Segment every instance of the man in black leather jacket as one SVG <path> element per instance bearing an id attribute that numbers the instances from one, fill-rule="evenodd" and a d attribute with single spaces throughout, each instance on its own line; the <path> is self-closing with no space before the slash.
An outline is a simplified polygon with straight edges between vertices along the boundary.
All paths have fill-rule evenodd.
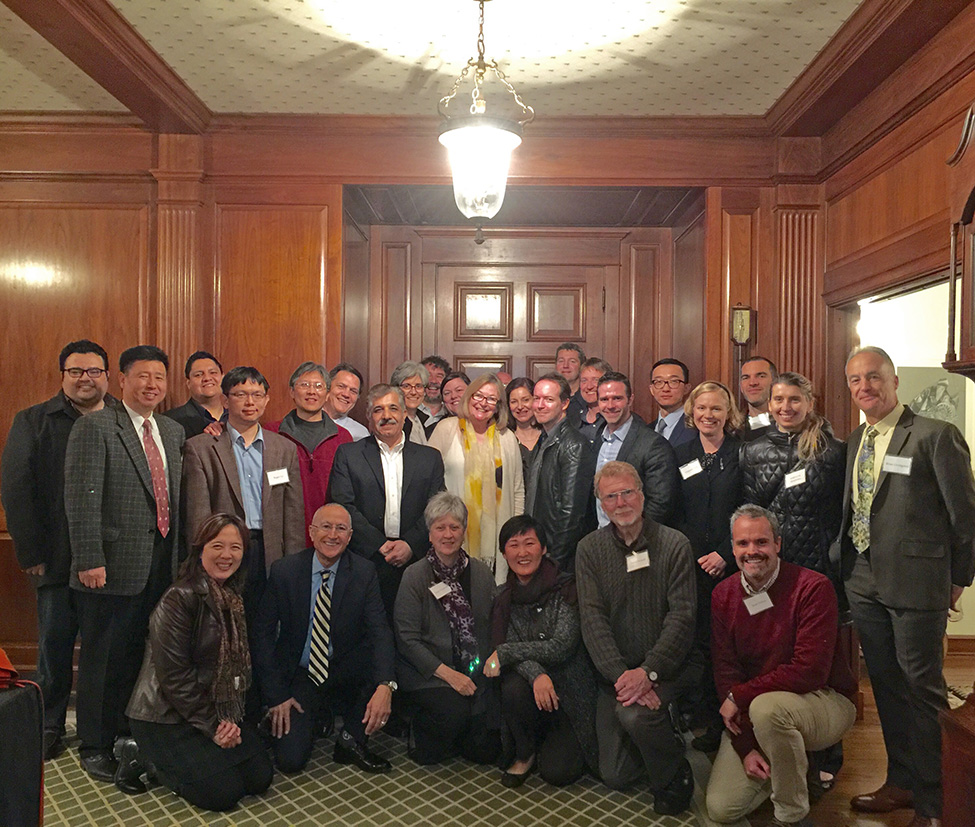
<path id="1" fill-rule="evenodd" d="M 536 420 L 545 430 L 544 440 L 531 466 L 527 482 L 525 511 L 542 524 L 549 539 L 548 553 L 561 569 L 572 572 L 574 567 L 576 545 L 581 538 L 596 528 L 593 486 L 595 455 L 586 439 L 567 422 L 566 413 L 571 396 L 571 389 L 563 376 L 552 372 L 541 377 L 535 384 L 533 406 Z"/>

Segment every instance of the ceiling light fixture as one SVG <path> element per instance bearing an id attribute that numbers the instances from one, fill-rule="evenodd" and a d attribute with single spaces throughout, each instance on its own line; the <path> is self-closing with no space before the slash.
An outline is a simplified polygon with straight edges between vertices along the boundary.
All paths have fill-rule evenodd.
<path id="1" fill-rule="evenodd" d="M 477 0 L 479 7 L 479 28 L 476 58 L 470 58 L 447 95 L 440 99 L 437 109 L 444 119 L 438 141 L 447 148 L 452 174 L 455 203 L 462 214 L 476 222 L 478 230 L 477 241 L 483 241 L 482 226 L 484 221 L 494 217 L 501 208 L 505 193 L 511 153 L 522 141 L 523 127 L 534 119 L 534 108 L 525 104 L 496 62 L 485 60 L 484 39 L 484 0 Z M 520 116 L 513 119 L 487 116 L 483 87 L 488 71 L 492 71 L 520 108 Z M 449 107 L 465 82 L 473 84 L 469 110 L 453 117 Z"/>

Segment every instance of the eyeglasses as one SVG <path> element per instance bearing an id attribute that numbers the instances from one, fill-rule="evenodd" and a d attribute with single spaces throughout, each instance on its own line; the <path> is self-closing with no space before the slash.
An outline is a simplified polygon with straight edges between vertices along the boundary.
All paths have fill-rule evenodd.
<path id="1" fill-rule="evenodd" d="M 109 372 L 105 369 L 94 367 L 85 369 L 75 367 L 65 369 L 61 372 L 67 374 L 74 379 L 78 379 L 87 373 L 87 376 L 93 379 L 97 379 Z"/>
<path id="2" fill-rule="evenodd" d="M 671 388 L 676 388 L 685 383 L 684 381 L 675 377 L 665 379 L 661 378 L 651 380 L 651 385 L 655 388 L 659 389 L 664 387 L 665 385 Z"/>
<path id="3" fill-rule="evenodd" d="M 237 400 L 252 399 L 256 401 L 260 401 L 266 398 L 267 394 L 263 391 L 248 392 L 242 391 L 233 391 L 228 395 Z"/>
<path id="4" fill-rule="evenodd" d="M 333 532 L 340 534 L 348 533 L 352 528 L 345 524 L 333 524 L 329 523 L 319 524 L 312 523 L 310 527 L 318 530 L 325 534 Z"/>
<path id="5" fill-rule="evenodd" d="M 500 400 L 496 397 L 486 396 L 480 392 L 475 392 L 471 398 L 472 400 L 491 407 L 496 407 Z"/>
<path id="6" fill-rule="evenodd" d="M 600 497 L 602 503 L 615 505 L 619 500 L 629 500 L 637 494 L 636 489 L 624 489 L 617 492 L 609 493 Z"/>
<path id="7" fill-rule="evenodd" d="M 325 390 L 325 384 L 321 382 L 314 382 L 302 381 L 295 383 L 294 388 L 301 390 L 306 390 L 313 389 L 317 391 L 321 391 Z"/>
<path id="8" fill-rule="evenodd" d="M 400 388 L 404 391 L 415 392 L 413 393 L 424 391 L 425 385 L 421 383 L 401 383 Z"/>

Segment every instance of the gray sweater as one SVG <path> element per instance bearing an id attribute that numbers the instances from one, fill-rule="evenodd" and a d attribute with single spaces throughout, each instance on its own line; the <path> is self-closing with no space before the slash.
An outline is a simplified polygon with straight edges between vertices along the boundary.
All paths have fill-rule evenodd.
<path id="1" fill-rule="evenodd" d="M 686 669 L 694 641 L 696 594 L 693 553 L 686 537 L 678 531 L 646 520 L 642 534 L 631 548 L 625 547 L 611 524 L 588 535 L 579 543 L 576 558 L 576 574 L 583 639 L 595 666 L 605 681 L 613 684 L 625 670 L 641 666 L 648 672 L 655 671 L 662 682 L 676 680 Z M 640 549 L 649 551 L 649 566 L 627 573 L 626 555 Z"/>

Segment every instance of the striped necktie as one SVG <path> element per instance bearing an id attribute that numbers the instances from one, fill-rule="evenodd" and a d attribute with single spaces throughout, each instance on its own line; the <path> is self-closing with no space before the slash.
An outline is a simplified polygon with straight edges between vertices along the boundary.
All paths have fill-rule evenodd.
<path id="1" fill-rule="evenodd" d="M 874 469 L 875 451 L 875 439 L 878 434 L 876 427 L 871 426 L 866 429 L 865 437 L 857 461 L 857 495 L 855 499 L 850 535 L 858 552 L 862 553 L 870 547 L 870 517 L 875 481 Z"/>
<path id="2" fill-rule="evenodd" d="M 316 598 L 312 627 L 308 668 L 309 676 L 316 685 L 322 685 L 328 678 L 330 614 L 331 606 L 329 588 L 329 583 L 332 571 L 324 571 L 322 579 L 322 583 Z"/>

